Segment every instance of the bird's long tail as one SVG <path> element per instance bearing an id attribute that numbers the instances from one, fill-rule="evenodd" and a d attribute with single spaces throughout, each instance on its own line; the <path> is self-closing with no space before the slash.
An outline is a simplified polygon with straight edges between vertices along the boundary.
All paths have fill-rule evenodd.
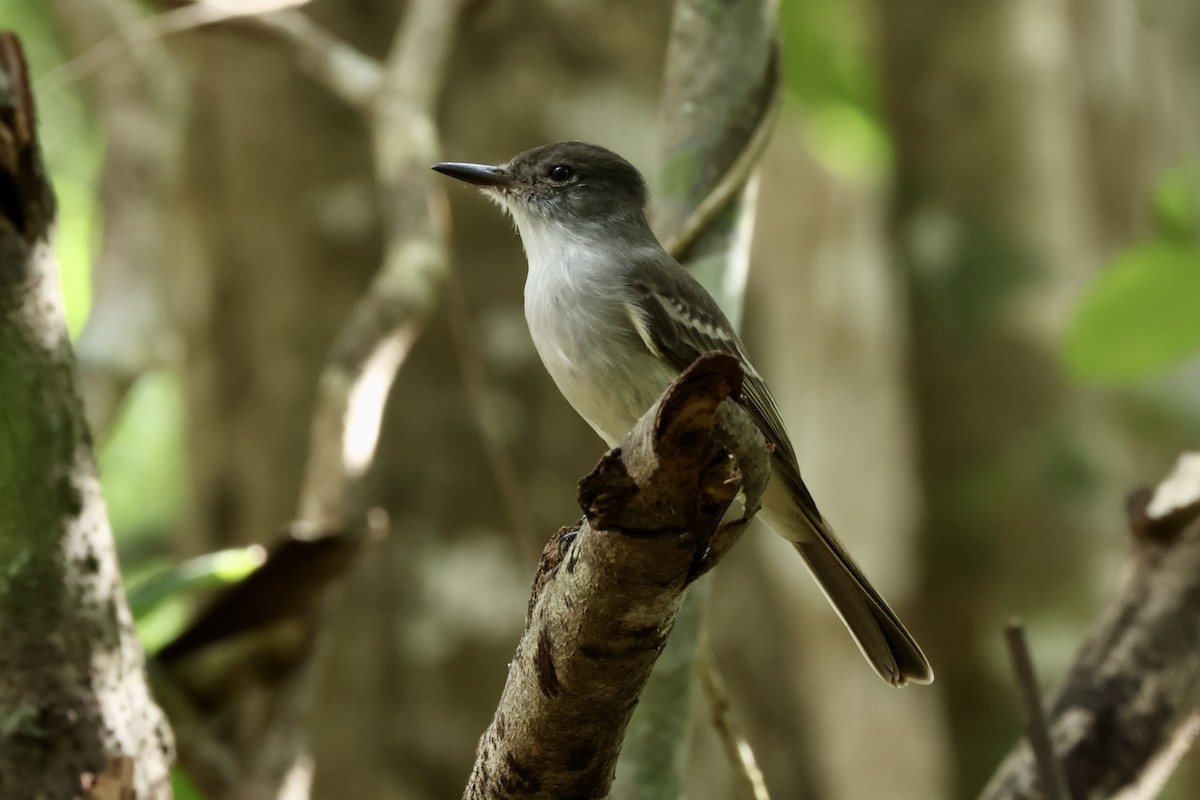
<path id="1" fill-rule="evenodd" d="M 810 495 L 798 477 L 798 470 L 776 471 L 768 485 L 760 514 L 769 525 L 793 544 L 866 658 L 883 679 L 896 686 L 912 683 L 926 684 L 933 680 L 933 671 L 919 646 L 884 600 L 872 586 L 838 540 L 832 529 L 817 509 Z M 797 477 L 789 479 L 789 472 L 796 473 Z"/>
<path id="2" fill-rule="evenodd" d="M 933 680 L 932 669 L 919 646 L 887 604 L 873 588 L 834 537 L 823 519 L 813 527 L 813 538 L 807 541 L 793 542 L 826 596 L 848 629 L 863 654 L 883 679 L 896 686 L 912 683 L 927 684 Z"/>

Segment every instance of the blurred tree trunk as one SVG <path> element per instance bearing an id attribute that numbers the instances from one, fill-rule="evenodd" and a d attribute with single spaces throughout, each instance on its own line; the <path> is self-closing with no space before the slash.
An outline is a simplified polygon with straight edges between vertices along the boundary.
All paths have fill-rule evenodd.
<path id="1" fill-rule="evenodd" d="M 180 549 L 186 555 L 274 539 L 293 516 L 309 444 L 309 432 L 318 378 L 333 339 L 381 258 L 370 147 L 359 117 L 303 75 L 287 50 L 269 38 L 226 29 L 208 29 L 173 40 L 172 49 L 189 76 L 192 90 L 183 157 L 183 196 L 177 211 L 178 246 L 164 282 L 173 316 L 184 340 L 182 379 L 188 412 L 189 507 Z M 246 679 L 228 705 L 236 709 L 215 734 L 236 754 L 244 773 L 271 783 L 282 776 L 265 774 L 263 765 L 277 762 L 257 734 L 286 703 L 277 704 Z M 370 19 L 391 19 L 396 10 L 381 2 L 370 8 L 332 4 L 321 21 L 379 51 L 390 42 L 391 29 Z M 298 762 L 285 783 L 298 792 L 311 780 L 311 761 Z M 268 789 L 245 780 L 235 787 L 236 796 L 259 797 Z M 275 723 L 303 737 L 300 719 Z M 271 741 L 288 741 L 285 730 Z"/>
<path id="2" fill-rule="evenodd" d="M 981 785 L 1007 745 L 987 734 L 1015 721 L 1011 683 L 998 647 L 1002 620 L 1015 612 L 1030 619 L 1034 651 L 1043 656 L 1047 678 L 1063 668 L 1062 648 L 1039 648 L 1038 628 L 1057 624 L 1078 629 L 1094 604 L 1093 587 L 1111 580 L 1112 561 L 1105 561 L 1094 532 L 1120 542 L 1105 499 L 1119 496 L 1135 467 L 1110 408 L 1065 381 L 1058 364 L 1057 343 L 1078 291 L 1115 248 L 1149 233 L 1149 188 L 1174 156 L 1164 147 L 1160 98 L 1144 89 L 1152 82 L 1151 50 L 1133 6 L 1065 0 L 950 4 L 928 0 L 878 3 L 888 106 L 897 155 L 893 235 L 908 284 L 928 552 L 928 615 L 941 621 L 928 647 L 950 701 L 952 737 L 961 769 L 959 796 Z M 987 575 L 1012 576 L 1001 585 L 988 582 Z"/>
<path id="3" fill-rule="evenodd" d="M 193 97 L 184 156 L 186 192 L 180 226 L 186 236 L 174 269 L 170 300 L 185 336 L 184 383 L 188 410 L 192 497 L 185 548 L 190 553 L 267 540 L 292 517 L 307 448 L 309 424 L 318 375 L 333 337 L 378 261 L 377 215 L 365 132 L 355 115 L 298 72 L 287 51 L 268 39 L 221 29 L 189 34 L 178 49 L 192 77 Z M 338 6 L 331 9 L 333 27 L 351 25 L 362 18 Z"/>
<path id="4" fill-rule="evenodd" d="M 891 269 L 880 186 L 839 177 L 818 165 L 806 151 L 802 117 L 786 114 L 766 160 L 749 300 L 758 313 L 748 319 L 747 338 L 788 422 L 807 482 L 819 504 L 870 579 L 926 648 L 937 620 L 926 618 L 915 601 L 924 579 L 916 535 L 920 506 L 916 481 L 912 407 L 904 376 L 908 365 L 907 317 L 903 292 Z M 897 690 L 878 680 L 806 573 L 774 536 L 758 536 L 762 560 L 769 579 L 784 657 L 757 669 L 778 671 L 778 662 L 797 665 L 776 686 L 790 686 L 790 704 L 797 709 L 787 740 L 810 742 L 815 796 L 834 798 L 882 797 L 915 799 L 950 796 L 941 684 L 944 667 L 932 654 L 935 685 Z M 774 766 L 762 752 L 772 790 L 791 796 L 780 782 L 794 753 L 777 755 Z M 746 641 L 744 651 L 754 653 L 755 643 Z"/>

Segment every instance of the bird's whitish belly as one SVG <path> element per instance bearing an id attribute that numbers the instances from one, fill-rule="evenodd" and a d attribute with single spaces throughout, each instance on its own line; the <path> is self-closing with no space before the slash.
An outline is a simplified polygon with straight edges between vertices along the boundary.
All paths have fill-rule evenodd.
<path id="1" fill-rule="evenodd" d="M 564 325 L 565 314 L 536 314 L 527 308 L 527 318 L 535 346 L 547 370 L 564 397 L 579 415 L 612 447 L 619 443 L 674 376 L 673 370 L 648 350 L 629 322 L 618 317 L 605 320 L 576 318 L 576 324 Z M 613 309 L 593 308 L 593 312 L 615 314 Z M 577 307 L 563 312 L 580 315 Z"/>

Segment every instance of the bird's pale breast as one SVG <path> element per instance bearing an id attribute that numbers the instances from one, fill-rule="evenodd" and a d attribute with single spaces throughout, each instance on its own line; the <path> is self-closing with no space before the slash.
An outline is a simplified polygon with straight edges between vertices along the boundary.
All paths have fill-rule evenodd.
<path id="1" fill-rule="evenodd" d="M 647 349 L 629 317 L 627 297 L 612 289 L 621 283 L 603 280 L 602 270 L 612 266 L 594 246 L 572 247 L 570 239 L 564 236 L 551 253 L 527 242 L 531 262 L 525 289 L 525 313 L 533 342 L 549 374 L 567 401 L 610 446 L 618 444 L 676 374 L 673 368 Z"/>

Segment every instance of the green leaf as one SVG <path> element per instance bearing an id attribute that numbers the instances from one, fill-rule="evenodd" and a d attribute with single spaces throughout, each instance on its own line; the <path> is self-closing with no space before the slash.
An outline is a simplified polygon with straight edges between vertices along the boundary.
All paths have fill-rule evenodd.
<path id="1" fill-rule="evenodd" d="M 1165 173 L 1154 188 L 1153 207 L 1158 229 L 1162 238 L 1180 241 L 1196 241 L 1200 232 L 1200 164 L 1193 160 L 1186 160 Z"/>
<path id="2" fill-rule="evenodd" d="M 39 133 L 46 164 L 53 183 L 58 205 L 58 226 L 53 245 L 59 264 L 59 277 L 69 329 L 73 337 L 77 335 L 85 322 L 91 302 L 91 263 L 100 228 L 97 188 L 103 159 L 104 139 L 80 82 L 64 86 L 47 86 L 42 77 L 66 60 L 68 54 L 59 44 L 53 11 L 44 0 L 0 0 L 0 28 L 19 30 L 34 83 Z"/>
<path id="3" fill-rule="evenodd" d="M 99 466 L 102 485 L 112 527 L 120 545 L 127 548 L 135 542 L 160 538 L 175 525 L 180 515 L 185 494 L 186 474 L 184 450 L 185 404 L 179 374 L 165 370 L 144 374 L 132 387 L 114 427 L 99 453 Z"/>
<path id="4" fill-rule="evenodd" d="M 263 563 L 265 556 L 262 546 L 254 545 L 248 547 L 223 550 L 196 557 L 162 571 L 140 582 L 128 590 L 128 601 L 135 618 L 144 616 L 169 597 L 237 583 Z"/>
<path id="5" fill-rule="evenodd" d="M 1161 373 L 1190 356 L 1200 354 L 1200 247 L 1194 244 L 1160 241 L 1133 248 L 1119 255 L 1092 285 L 1077 308 L 1064 344 L 1063 356 L 1068 367 L 1078 377 L 1093 380 L 1119 382 L 1139 380 Z"/>
<path id="6" fill-rule="evenodd" d="M 146 652 L 152 654 L 180 633 L 190 620 L 191 612 L 190 596 L 200 591 L 225 586 L 239 582 L 261 565 L 266 557 L 262 547 L 254 545 L 245 548 L 222 550 L 192 559 L 154 574 L 130 587 L 127 594 L 130 607 L 135 619 L 139 637 Z"/>
<path id="7" fill-rule="evenodd" d="M 175 767 L 171 773 L 172 792 L 175 800 L 205 800 L 204 796 L 187 775 L 181 768 Z"/>

